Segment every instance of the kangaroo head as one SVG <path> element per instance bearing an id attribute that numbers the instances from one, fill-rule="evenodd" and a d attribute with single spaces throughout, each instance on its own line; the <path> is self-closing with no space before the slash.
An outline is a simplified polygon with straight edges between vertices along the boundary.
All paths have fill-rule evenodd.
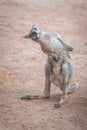
<path id="1" fill-rule="evenodd" d="M 24 35 L 23 38 L 31 38 L 32 40 L 36 40 L 40 37 L 41 31 L 39 28 L 34 25 L 33 25 L 31 29 L 28 34 Z"/>

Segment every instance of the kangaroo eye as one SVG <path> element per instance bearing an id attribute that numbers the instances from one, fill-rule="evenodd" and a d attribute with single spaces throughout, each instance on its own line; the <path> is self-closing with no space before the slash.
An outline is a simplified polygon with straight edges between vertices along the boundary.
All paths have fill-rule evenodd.
<path id="1" fill-rule="evenodd" d="M 34 26 L 34 30 L 37 30 L 36 26 L 35 28 Z"/>

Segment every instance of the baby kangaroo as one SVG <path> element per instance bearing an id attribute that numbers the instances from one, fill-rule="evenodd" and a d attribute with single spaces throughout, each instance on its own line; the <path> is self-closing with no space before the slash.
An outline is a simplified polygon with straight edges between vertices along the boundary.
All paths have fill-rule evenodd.
<path id="1" fill-rule="evenodd" d="M 62 104 L 66 102 L 68 98 L 68 94 L 73 92 L 79 88 L 77 87 L 79 87 L 77 83 L 75 83 L 70 86 L 71 80 L 72 82 L 73 74 L 73 65 L 70 57 L 69 52 L 73 50 L 73 48 L 65 43 L 57 33 L 47 33 L 43 31 L 37 27 L 33 25 L 32 28 L 28 34 L 23 37 L 26 38 L 30 38 L 35 41 L 39 43 L 43 52 L 46 54 L 47 54 L 47 58 L 45 66 L 45 86 L 44 90 L 43 95 L 30 95 L 20 98 L 23 99 L 34 99 L 45 98 L 49 98 L 50 96 L 51 83 L 52 83 L 61 89 L 62 93 L 62 95 L 60 101 L 56 104 L 53 106 L 56 108 L 60 108 Z"/>

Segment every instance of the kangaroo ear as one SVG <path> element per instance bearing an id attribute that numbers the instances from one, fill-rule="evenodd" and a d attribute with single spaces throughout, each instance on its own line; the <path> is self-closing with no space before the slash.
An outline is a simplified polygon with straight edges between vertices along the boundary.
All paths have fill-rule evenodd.
<path id="1" fill-rule="evenodd" d="M 32 24 L 32 29 L 37 26 L 33 25 Z"/>

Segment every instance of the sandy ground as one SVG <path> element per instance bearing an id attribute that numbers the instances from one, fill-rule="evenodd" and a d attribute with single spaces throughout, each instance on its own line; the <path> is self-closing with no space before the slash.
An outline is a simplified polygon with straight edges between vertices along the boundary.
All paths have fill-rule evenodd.
<path id="1" fill-rule="evenodd" d="M 20 1 L 12 0 L 0 0 L 0 130 L 87 130 L 87 1 L 85 0 L 25 0 L 18 0 Z M 44 67 L 46 55 L 42 53 L 39 44 L 36 43 L 30 40 L 23 39 L 22 36 L 27 33 L 31 27 L 33 23 L 40 27 L 44 30 L 48 32 L 59 32 L 65 41 L 73 46 L 74 50 L 71 55 L 75 66 L 74 81 L 78 82 L 80 86 L 79 90 L 69 96 L 68 102 L 61 107 L 63 108 L 58 109 L 54 109 L 54 105 L 59 99 L 61 92 L 59 89 L 53 86 L 50 99 L 40 100 L 34 100 L 26 101 L 20 100 L 21 96 L 29 94 L 40 94 L 44 87 L 44 78 L 45 80 L 44 71 Z"/>

